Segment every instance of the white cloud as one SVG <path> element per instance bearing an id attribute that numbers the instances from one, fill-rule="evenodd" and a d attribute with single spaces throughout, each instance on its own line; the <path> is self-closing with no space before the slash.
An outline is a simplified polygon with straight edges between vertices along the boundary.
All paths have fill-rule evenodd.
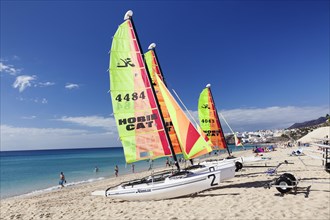
<path id="1" fill-rule="evenodd" d="M 103 132 L 98 132 L 94 133 L 87 130 L 81 129 L 52 128 L 44 128 L 22 127 L 17 127 L 6 125 L 0 125 L 1 133 L 1 150 L 19 150 L 42 149 L 59 149 L 70 148 L 105 147 L 116 147 L 121 146 L 116 135 L 109 131 Z"/>
<path id="2" fill-rule="evenodd" d="M 20 60 L 20 57 L 16 55 L 13 55 L 12 58 L 14 60 Z"/>
<path id="3" fill-rule="evenodd" d="M 220 111 L 223 115 L 231 127 L 235 130 L 234 127 L 240 131 L 249 130 L 269 129 L 284 128 L 289 128 L 292 124 L 316 119 L 329 113 L 329 106 L 302 107 L 289 106 L 283 107 L 274 106 L 265 108 L 237 109 Z M 222 117 L 219 115 L 220 119 Z"/>
<path id="4" fill-rule="evenodd" d="M 56 120 L 73 123 L 79 125 L 90 127 L 100 127 L 107 130 L 112 131 L 117 131 L 116 128 L 116 123 L 114 118 L 112 117 L 107 118 L 98 116 L 93 116 L 75 117 L 67 117 L 65 116 Z"/>
<path id="5" fill-rule="evenodd" d="M 77 84 L 71 83 L 67 83 L 65 87 L 67 89 L 78 89 L 79 87 L 79 85 Z"/>
<path id="6" fill-rule="evenodd" d="M 46 98 L 42 98 L 41 101 L 39 98 L 35 98 L 34 100 L 33 98 L 33 102 L 37 103 L 46 104 L 48 103 L 48 100 Z"/>
<path id="7" fill-rule="evenodd" d="M 42 98 L 42 99 L 35 97 L 37 98 L 29 98 L 17 97 L 16 99 L 23 102 L 32 102 L 36 103 L 47 104 L 48 102 L 49 101 L 45 98 Z"/>
<path id="8" fill-rule="evenodd" d="M 38 118 L 37 117 L 33 115 L 31 116 L 23 116 L 20 118 L 24 119 L 28 119 L 29 120 Z"/>
<path id="9" fill-rule="evenodd" d="M 121 143 L 119 142 L 116 124 L 114 117 L 86 116 L 79 117 L 64 117 L 55 120 L 84 127 L 79 129 L 67 128 L 46 128 L 24 127 L 16 127 L 8 125 L 1 125 L 1 150 L 43 149 L 91 147 L 110 147 L 121 146 Z M 269 129 L 286 128 L 297 122 L 301 122 L 316 119 L 329 113 L 329 106 L 301 107 L 290 106 L 282 107 L 275 106 L 263 108 L 248 108 L 225 110 L 221 111 L 227 121 L 234 131 L 253 131 L 263 129 Z M 225 132 L 229 132 L 228 127 L 222 119 L 220 120 Z M 197 111 L 190 111 L 197 121 Z"/>
<path id="10" fill-rule="evenodd" d="M 33 101 L 36 103 L 47 104 L 48 102 L 49 101 L 45 98 L 43 98 L 40 100 L 39 98 L 35 98 Z"/>
<path id="11" fill-rule="evenodd" d="M 271 106 L 273 107 L 259 108 L 246 108 L 218 111 L 222 126 L 225 132 L 230 132 L 230 130 L 221 116 L 221 113 L 228 123 L 231 128 L 235 131 L 252 131 L 264 129 L 278 129 L 287 128 L 291 126 L 292 124 L 316 119 L 320 117 L 324 116 L 329 113 L 329 106 L 300 107 L 290 106 L 281 107 L 277 106 Z M 197 122 L 198 120 L 198 111 L 190 111 Z"/>
<path id="12" fill-rule="evenodd" d="M 47 104 L 48 102 L 49 101 L 45 98 L 44 97 L 41 101 L 42 104 Z"/>
<path id="13" fill-rule="evenodd" d="M 37 84 L 41 87 L 43 87 L 52 86 L 56 84 L 53 82 L 40 82 Z"/>
<path id="14" fill-rule="evenodd" d="M 16 78 L 16 79 L 14 83 L 13 82 L 13 87 L 19 89 L 19 92 L 23 92 L 27 87 L 31 87 L 31 82 L 37 79 L 38 78 L 34 75 L 32 76 L 26 75 L 22 75 L 17 77 Z"/>
<path id="15" fill-rule="evenodd" d="M 7 65 L 2 62 L 0 62 L 0 72 L 7 73 L 14 76 L 15 75 L 17 74 L 22 70 L 20 69 L 15 68 L 13 65 Z"/>

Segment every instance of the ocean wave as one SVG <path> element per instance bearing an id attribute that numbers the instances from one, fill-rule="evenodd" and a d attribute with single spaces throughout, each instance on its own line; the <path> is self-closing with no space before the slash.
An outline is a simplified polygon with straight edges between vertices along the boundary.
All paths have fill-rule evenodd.
<path id="1" fill-rule="evenodd" d="M 13 196 L 14 197 L 25 197 L 32 196 L 36 195 L 53 191 L 57 190 L 61 188 L 61 186 L 57 185 L 56 186 L 52 186 L 44 189 L 36 190 L 33 191 L 28 193 L 25 193 L 21 195 Z M 66 188 L 67 187 L 70 187 L 87 183 L 90 183 L 98 181 L 105 179 L 105 177 L 101 177 L 97 178 L 93 178 L 91 179 L 74 182 L 72 182 L 64 184 Z"/>

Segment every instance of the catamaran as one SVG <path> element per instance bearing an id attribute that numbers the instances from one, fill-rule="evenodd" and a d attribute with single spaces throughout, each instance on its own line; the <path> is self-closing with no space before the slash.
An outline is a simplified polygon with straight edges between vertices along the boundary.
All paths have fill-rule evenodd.
<path id="1" fill-rule="evenodd" d="M 200 94 L 198 105 L 198 114 L 199 118 L 200 126 L 202 130 L 207 136 L 211 141 L 213 150 L 226 149 L 229 155 L 229 157 L 224 160 L 208 161 L 203 162 L 202 164 L 210 165 L 221 164 L 230 161 L 234 161 L 236 165 L 236 171 L 240 170 L 243 166 L 244 163 L 249 162 L 258 162 L 270 159 L 269 158 L 251 157 L 238 157 L 236 158 L 232 156 L 227 145 L 223 131 L 218 114 L 213 97 L 211 90 L 211 85 L 207 84 Z M 241 144 L 233 131 L 235 139 L 235 144 L 237 145 Z"/>
<path id="2" fill-rule="evenodd" d="M 174 149 L 176 154 L 183 154 L 185 160 L 192 158 L 184 153 L 186 151 L 181 151 L 180 145 L 178 139 L 178 135 L 176 135 L 176 128 L 179 128 L 180 122 L 174 126 L 171 120 L 171 117 L 176 118 L 173 114 L 170 118 L 170 113 L 166 104 L 164 100 L 163 93 L 159 92 L 160 88 L 159 82 L 156 79 L 156 75 L 162 83 L 167 88 L 163 73 L 160 66 L 156 51 L 155 52 L 156 44 L 152 43 L 148 48 L 149 51 L 145 53 L 144 57 L 145 57 L 146 62 L 151 78 L 153 84 L 155 89 L 157 98 L 158 98 L 164 117 L 167 129 L 170 134 L 170 137 L 172 144 L 177 147 Z M 232 161 L 224 161 L 223 163 L 215 164 L 198 164 L 187 167 L 184 169 L 196 173 L 201 172 L 208 171 L 211 166 L 216 169 L 221 169 L 222 173 L 221 177 L 221 181 L 235 177 L 232 166 Z M 212 146 L 212 144 L 208 137 L 201 131 L 199 131 L 206 141 Z M 202 152 L 193 156 L 196 157 L 204 154 L 207 152 Z M 179 106 L 175 107 L 180 110 L 181 114 L 183 113 Z"/>
<path id="3" fill-rule="evenodd" d="M 234 177 L 234 172 L 235 166 L 233 162 L 226 168 L 232 171 L 230 174 L 229 171 L 222 173 L 221 169 L 216 169 L 210 166 L 206 171 L 194 172 L 180 169 L 175 150 L 167 128 L 160 102 L 164 102 L 175 131 L 181 152 L 187 160 L 211 152 L 212 149 L 203 136 L 201 136 L 172 96 L 163 82 L 158 75 L 154 75 L 156 80 L 152 81 L 141 52 L 141 48 L 132 18 L 133 12 L 129 11 L 125 14 L 124 21 L 118 28 L 114 36 L 110 53 L 110 91 L 112 100 L 112 104 L 119 135 L 123 146 L 126 163 L 132 163 L 136 161 L 154 159 L 172 155 L 178 170 L 173 173 L 164 173 L 157 175 L 153 175 L 137 180 L 128 181 L 116 186 L 104 190 L 93 192 L 92 195 L 100 195 L 125 200 L 155 200 L 173 198 L 193 194 L 218 186 L 221 180 L 221 176 L 225 174 Z M 155 94 L 161 92 L 162 100 Z"/>

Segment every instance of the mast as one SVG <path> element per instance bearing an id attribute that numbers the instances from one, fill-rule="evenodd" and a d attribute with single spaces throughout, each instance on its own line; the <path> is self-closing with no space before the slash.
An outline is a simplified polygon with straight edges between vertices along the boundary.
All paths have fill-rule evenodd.
<path id="1" fill-rule="evenodd" d="M 144 56 L 143 52 L 142 54 L 141 44 L 137 33 L 135 27 L 135 25 L 132 18 L 133 14 L 133 11 L 129 10 L 130 11 L 127 11 L 124 17 L 124 21 L 125 20 L 129 19 L 131 21 L 134 33 L 136 37 L 136 38 L 143 60 L 145 66 Z M 169 141 L 170 148 L 172 155 L 173 158 L 175 162 L 176 168 L 177 166 L 178 171 L 180 171 L 180 167 L 175 153 L 172 144 L 169 134 L 165 126 L 165 132 L 166 136 Z M 151 88 L 155 97 L 156 102 L 161 116 L 161 120 L 164 125 L 165 125 L 163 114 L 161 110 L 157 96 L 154 88 L 151 83 Z M 149 68 L 144 68 L 146 69 L 148 78 L 150 82 L 152 82 L 149 70 L 147 69 Z"/>
<path id="2" fill-rule="evenodd" d="M 224 139 L 225 146 L 230 157 L 231 155 L 231 153 L 230 152 L 227 144 L 226 141 L 221 125 L 217 110 L 213 97 L 210 87 L 212 86 L 209 84 L 205 87 L 207 87 L 210 93 L 211 98 L 213 102 L 214 107 L 216 111 L 215 110 L 216 114 L 217 119 L 218 118 L 220 130 L 221 134 Z"/>
<path id="3" fill-rule="evenodd" d="M 156 47 L 156 43 L 151 43 L 148 48 L 148 49 L 153 51 L 154 53 L 157 64 L 160 71 L 160 73 L 162 77 L 164 83 L 166 87 L 167 87 L 167 86 L 163 73 L 162 69 L 159 62 L 157 54 L 155 49 Z"/>

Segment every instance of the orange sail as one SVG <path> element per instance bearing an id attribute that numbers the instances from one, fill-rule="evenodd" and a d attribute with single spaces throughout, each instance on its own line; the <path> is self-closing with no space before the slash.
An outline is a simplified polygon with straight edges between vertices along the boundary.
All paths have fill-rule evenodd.
<path id="1" fill-rule="evenodd" d="M 170 93 L 165 85 L 161 79 L 156 74 L 155 77 L 159 86 L 159 90 L 162 94 L 170 116 L 179 141 L 181 147 L 182 153 L 185 159 L 191 159 L 201 155 L 206 154 L 212 151 L 212 148 L 202 135 L 198 132 L 189 119 Z"/>
<path id="2" fill-rule="evenodd" d="M 164 118 L 166 128 L 170 137 L 171 142 L 175 153 L 178 154 L 182 152 L 180 146 L 174 127 L 164 100 L 163 96 L 161 92 L 159 92 L 159 86 L 157 81 L 155 77 L 156 75 L 160 78 L 161 82 L 162 80 L 165 84 L 163 76 L 161 72 L 155 52 L 153 49 L 152 49 L 145 53 L 144 57 L 149 71 L 156 94 L 161 111 Z"/>

